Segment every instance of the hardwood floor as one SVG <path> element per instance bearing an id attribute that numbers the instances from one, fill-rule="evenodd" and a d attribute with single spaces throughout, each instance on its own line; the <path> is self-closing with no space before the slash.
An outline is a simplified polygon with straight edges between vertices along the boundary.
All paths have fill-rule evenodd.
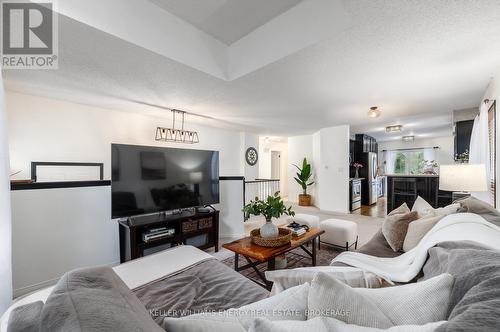
<path id="1" fill-rule="evenodd" d="M 351 212 L 351 214 L 355 214 L 374 217 L 382 218 L 386 218 L 385 217 L 387 213 L 386 206 L 386 197 L 383 197 L 379 198 L 376 204 L 369 206 L 362 205 L 361 208 Z"/>

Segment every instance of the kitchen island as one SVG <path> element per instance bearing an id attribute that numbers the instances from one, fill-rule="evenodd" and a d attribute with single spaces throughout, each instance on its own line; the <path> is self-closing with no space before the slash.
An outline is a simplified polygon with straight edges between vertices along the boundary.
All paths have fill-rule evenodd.
<path id="1" fill-rule="evenodd" d="M 439 190 L 439 175 L 423 174 L 412 174 L 408 175 L 404 174 L 387 174 L 387 211 L 388 213 L 406 202 L 410 209 L 419 195 L 435 208 L 445 206 L 451 204 L 452 200 L 452 193 L 450 192 Z"/>

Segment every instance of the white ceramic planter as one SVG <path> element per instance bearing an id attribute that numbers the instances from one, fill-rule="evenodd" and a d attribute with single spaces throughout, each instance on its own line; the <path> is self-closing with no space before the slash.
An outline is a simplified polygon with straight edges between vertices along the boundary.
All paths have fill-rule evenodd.
<path id="1" fill-rule="evenodd" d="M 271 220 L 266 220 L 266 222 L 260 229 L 260 234 L 262 238 L 268 238 L 277 237 L 279 234 L 278 228 L 277 226 L 273 224 Z"/>

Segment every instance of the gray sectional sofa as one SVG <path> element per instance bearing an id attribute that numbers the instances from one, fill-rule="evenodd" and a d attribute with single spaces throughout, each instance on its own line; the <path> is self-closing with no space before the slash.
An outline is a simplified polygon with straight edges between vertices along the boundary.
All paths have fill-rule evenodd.
<path id="1" fill-rule="evenodd" d="M 112 269 L 104 267 L 71 271 L 61 278 L 45 303 L 39 302 L 16 308 L 11 312 L 8 332 L 29 331 L 123 331 L 162 331 L 162 317 L 176 317 L 207 310 L 223 310 L 233 307 L 239 307 L 267 297 L 270 293 L 215 259 L 206 259 L 186 269 L 131 290 L 125 284 Z M 418 278 L 418 282 L 446 272 L 456 277 L 452 292 L 452 304 L 449 309 L 448 322 L 438 327 L 437 332 L 454 331 L 500 331 L 500 252 L 471 242 L 442 242 L 428 251 L 428 258 Z M 385 257 L 397 256 L 387 243 L 381 233 L 377 233 L 369 243 L 358 250 L 364 253 Z M 500 225 L 500 214 L 494 209 L 483 205 L 472 199 L 461 202 L 462 211 L 479 213 L 490 222 Z"/>

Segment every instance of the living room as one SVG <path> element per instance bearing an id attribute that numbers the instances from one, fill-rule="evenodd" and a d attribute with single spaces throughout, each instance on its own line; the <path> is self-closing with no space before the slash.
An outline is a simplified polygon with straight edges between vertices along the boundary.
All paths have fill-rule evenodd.
<path id="1" fill-rule="evenodd" d="M 310 329 L 324 331 L 482 331 L 498 329 L 500 293 L 491 286 L 500 271 L 500 215 L 496 181 L 499 169 L 496 101 L 500 98 L 500 7 L 497 1 L 333 1 L 329 0 L 217 1 L 153 0 L 119 1 L 75 0 L 35 2 L 6 0 L 2 2 L 3 22 L 0 169 L 0 299 L 1 331 L 296 331 Z"/>

